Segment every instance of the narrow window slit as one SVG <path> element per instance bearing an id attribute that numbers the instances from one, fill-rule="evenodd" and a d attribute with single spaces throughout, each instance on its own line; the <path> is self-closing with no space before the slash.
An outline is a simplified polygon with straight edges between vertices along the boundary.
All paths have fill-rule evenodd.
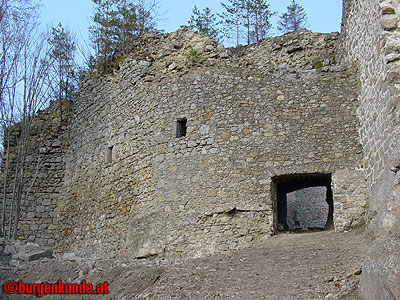
<path id="1" fill-rule="evenodd" d="M 113 157 L 113 150 L 114 146 L 109 146 L 107 149 L 106 158 L 106 162 L 108 163 L 112 163 Z"/>
<path id="2" fill-rule="evenodd" d="M 179 138 L 186 136 L 187 130 L 187 120 L 186 118 L 182 118 L 177 120 L 176 137 Z"/>

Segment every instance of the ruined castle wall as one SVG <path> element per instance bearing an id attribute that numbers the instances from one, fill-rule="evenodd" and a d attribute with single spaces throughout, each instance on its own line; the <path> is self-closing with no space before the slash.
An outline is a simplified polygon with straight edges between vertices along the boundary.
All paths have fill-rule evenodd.
<path id="1" fill-rule="evenodd" d="M 298 70 L 292 68 L 288 73 L 289 63 L 309 58 L 307 48 L 315 45 L 296 46 L 300 39 L 289 36 L 272 47 L 288 56 L 286 62 L 266 61 L 261 67 L 258 60 L 249 61 L 247 52 L 245 63 L 237 56 L 212 42 L 196 48 L 202 57 L 207 56 L 203 64 L 179 67 L 179 60 L 167 63 L 150 57 L 168 53 L 168 59 L 179 57 L 179 53 L 190 53 L 188 48 L 179 44 L 184 38 L 172 40 L 169 48 L 141 55 L 130 55 L 121 64 L 118 73 L 97 78 L 88 76 L 84 81 L 74 108 L 74 118 L 71 125 L 71 148 L 67 159 L 63 199 L 60 203 L 62 234 L 58 241 L 59 251 L 75 251 L 84 255 L 115 257 L 144 257 L 154 255 L 202 255 L 245 247 L 264 239 L 275 230 L 276 214 L 271 187 L 273 177 L 286 174 L 319 173 L 334 173 L 340 170 L 360 168 L 360 164 L 355 76 L 343 70 L 319 69 L 324 63 L 329 64 L 329 57 L 321 58 L 316 69 L 309 60 Z M 315 40 L 324 51 L 319 52 L 332 55 L 331 36 L 316 36 Z M 185 137 L 176 138 L 177 120 L 187 119 L 187 133 Z M 337 210 L 336 218 L 339 222 L 343 214 Z M 360 208 L 353 217 L 358 218 L 361 212 Z M 191 34 L 184 30 L 175 34 Z M 172 38 L 167 34 L 158 39 Z"/>
<path id="2" fill-rule="evenodd" d="M 400 280 L 400 272 L 398 268 L 400 256 L 400 242 L 399 238 L 400 216 L 399 193 L 400 173 L 396 171 L 400 168 L 400 130 L 399 115 L 400 111 L 399 100 L 400 93 L 399 86 L 399 46 L 400 34 L 399 27 L 400 1 L 396 0 L 386 1 L 355 1 L 345 0 L 342 30 L 345 60 L 346 64 L 355 64 L 359 71 L 359 95 L 358 99 L 360 104 L 358 111 L 361 123 L 360 133 L 364 156 L 364 162 L 370 193 L 368 220 L 369 229 L 374 235 L 376 239 L 369 253 L 363 270 L 362 295 L 365 299 L 400 299 L 400 292 L 397 285 Z"/>
<path id="3" fill-rule="evenodd" d="M 60 101 L 52 103 L 49 108 L 38 113 L 33 119 L 29 127 L 26 150 L 26 162 L 24 166 L 24 172 L 20 216 L 18 231 L 18 239 L 27 242 L 33 242 L 43 246 L 54 247 L 60 231 L 58 227 L 59 223 L 57 208 L 64 177 L 65 155 L 69 145 L 68 133 L 67 129 L 71 102 L 63 101 L 63 121 L 60 123 Z M 22 122 L 11 127 L 11 132 L 9 156 L 9 168 L 6 186 L 6 199 L 7 203 L 6 218 L 6 226 L 3 231 L 8 235 L 10 213 L 13 196 L 13 188 L 16 170 L 18 148 L 20 144 Z M 4 188 L 4 169 L 6 165 L 7 150 L 2 161 L 3 176 L 0 188 L 0 193 L 3 198 Z M 7 149 L 6 141 L 3 149 Z"/>

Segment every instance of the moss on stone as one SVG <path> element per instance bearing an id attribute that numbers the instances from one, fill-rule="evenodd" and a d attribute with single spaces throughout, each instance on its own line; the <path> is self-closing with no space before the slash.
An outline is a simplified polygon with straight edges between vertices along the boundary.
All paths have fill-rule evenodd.
<path id="1" fill-rule="evenodd" d="M 323 62 L 319 61 L 317 61 L 313 63 L 312 66 L 314 69 L 319 69 L 323 67 Z"/>
<path id="2" fill-rule="evenodd" d="M 117 58 L 113 63 L 113 67 L 114 69 L 118 69 L 120 64 L 126 59 L 126 56 L 121 56 Z"/>

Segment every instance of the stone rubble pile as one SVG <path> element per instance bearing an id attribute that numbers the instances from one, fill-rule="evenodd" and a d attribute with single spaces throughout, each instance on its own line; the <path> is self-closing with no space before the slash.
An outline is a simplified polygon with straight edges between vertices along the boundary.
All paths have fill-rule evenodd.
<path id="1" fill-rule="evenodd" d="M 0 239 L 0 262 L 4 263 L 8 263 L 14 265 L 18 263 L 18 261 L 23 262 L 29 262 L 37 260 L 45 257 L 49 258 L 53 258 L 53 250 L 48 247 L 42 247 L 35 243 L 27 242 L 29 243 L 24 243 L 20 241 L 8 240 L 4 239 Z"/>

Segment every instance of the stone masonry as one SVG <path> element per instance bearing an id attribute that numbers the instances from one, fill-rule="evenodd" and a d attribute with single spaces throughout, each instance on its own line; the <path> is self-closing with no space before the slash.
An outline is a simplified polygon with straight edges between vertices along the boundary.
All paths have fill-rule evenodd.
<path id="1" fill-rule="evenodd" d="M 361 152 L 359 147 L 356 90 L 356 77 L 353 71 L 334 65 L 339 34 L 315 34 L 304 30 L 239 49 L 226 49 L 211 39 L 184 28 L 170 34 L 149 34 L 132 45 L 132 49 L 112 75 L 89 74 L 83 80 L 78 99 L 74 104 L 70 130 L 70 148 L 67 155 L 64 185 L 58 205 L 60 217 L 57 251 L 74 251 L 81 254 L 101 257 L 198 256 L 249 246 L 277 232 L 276 204 L 271 188 L 273 177 L 288 174 L 335 174 L 342 170 L 355 170 L 361 167 Z M 352 208 L 353 214 L 347 215 L 338 208 L 333 221 L 338 224 L 362 218 L 363 208 L 348 202 L 343 209 Z M 185 122 L 186 130 L 178 129 Z M 184 130 L 187 135 L 177 137 Z"/>
<path id="2" fill-rule="evenodd" d="M 28 141 L 26 161 L 24 172 L 24 181 L 19 228 L 19 240 L 26 242 L 35 242 L 40 245 L 54 247 L 59 231 L 59 219 L 57 211 L 57 204 L 60 197 L 60 191 L 63 185 L 65 169 L 65 155 L 69 145 L 68 133 L 67 130 L 71 103 L 63 100 L 63 122 L 60 121 L 60 101 L 52 103 L 48 109 L 39 112 L 35 117 L 30 130 L 30 137 Z M 8 226 L 10 206 L 14 181 L 13 179 L 15 171 L 16 159 L 15 155 L 21 130 L 20 126 L 16 125 L 12 129 L 10 143 L 9 169 L 10 175 L 7 180 L 6 184 L 7 210 L 6 226 L 4 232 L 8 234 Z M 5 153 L 3 161 L 3 168 L 6 161 L 7 153 Z M 3 197 L 4 187 L 3 189 L 4 180 L 1 186 L 1 194 Z M 6 144 L 4 149 L 7 149 Z"/>
<path id="3" fill-rule="evenodd" d="M 358 113 L 361 123 L 360 138 L 363 148 L 364 162 L 370 197 L 367 222 L 369 230 L 376 239 L 367 256 L 364 268 L 361 292 L 363 299 L 400 299 L 400 291 L 399 287 L 400 277 L 400 228 L 399 180 L 400 158 L 400 97 L 399 83 L 400 67 L 399 61 L 400 55 L 400 32 L 399 27 L 400 1 L 396 0 L 386 1 L 353 1 L 345 0 L 343 8 L 342 35 L 343 59 L 347 65 L 354 64 L 358 69 L 358 98 L 359 104 Z"/>
<path id="4" fill-rule="evenodd" d="M 327 201 L 327 191 L 326 187 L 312 187 L 298 190 L 287 194 L 287 221 L 289 229 L 290 230 L 324 229 L 326 223 L 328 218 L 329 207 Z"/>
<path id="5" fill-rule="evenodd" d="M 37 136 L 33 133 L 31 162 L 39 161 L 44 152 L 50 158 L 40 165 L 39 177 L 24 204 L 19 238 L 49 246 L 55 246 L 56 251 L 74 251 L 84 256 L 109 257 L 198 256 L 247 247 L 278 232 L 279 226 L 274 178 L 286 175 L 318 174 L 331 176 L 334 195 L 333 221 L 337 230 L 345 230 L 363 221 L 365 206 L 355 199 L 366 199 L 366 185 L 351 190 L 349 179 L 363 182 L 362 157 L 358 132 L 356 76 L 352 69 L 336 65 L 339 34 L 319 34 L 303 30 L 235 49 L 226 49 L 214 40 L 184 28 L 170 34 L 149 34 L 133 43 L 129 54 L 125 55 L 112 74 L 104 75 L 97 72 L 85 76 L 66 127 L 58 128 L 56 103 L 45 113 L 50 123 L 43 123 L 43 113 L 37 116 Z M 32 169 L 27 175 L 27 182 L 35 181 Z M 39 128 L 49 128 L 51 135 Z"/>
<path id="6" fill-rule="evenodd" d="M 400 1 L 343 0 L 342 33 L 320 34 L 303 30 L 264 40 L 250 46 L 227 49 L 212 39 L 183 28 L 170 34 L 148 34 L 132 43 L 130 51 L 121 55 L 111 74 L 92 73 L 85 76 L 67 124 L 55 130 L 56 103 L 37 117 L 37 131 L 30 156 L 32 163 L 46 157 L 46 163 L 40 165 L 38 178 L 23 205 L 19 238 L 55 247 L 55 251 L 73 251 L 83 256 L 104 257 L 199 256 L 252 246 L 280 230 L 278 204 L 279 182 L 291 176 L 308 188 L 307 180 L 329 179 L 333 205 L 332 219 L 335 230 L 343 231 L 365 223 L 375 240 L 366 258 L 361 285 L 362 299 L 400 299 L 400 204 L 400 90 L 400 33 L 399 29 Z M 280 214 L 297 215 L 305 206 Z M 26 175 L 27 183 L 34 179 L 34 167 Z M 327 206 L 320 200 L 322 212 Z M 304 224 L 312 221 L 306 216 Z M 50 128 L 48 134 L 42 128 Z"/>

